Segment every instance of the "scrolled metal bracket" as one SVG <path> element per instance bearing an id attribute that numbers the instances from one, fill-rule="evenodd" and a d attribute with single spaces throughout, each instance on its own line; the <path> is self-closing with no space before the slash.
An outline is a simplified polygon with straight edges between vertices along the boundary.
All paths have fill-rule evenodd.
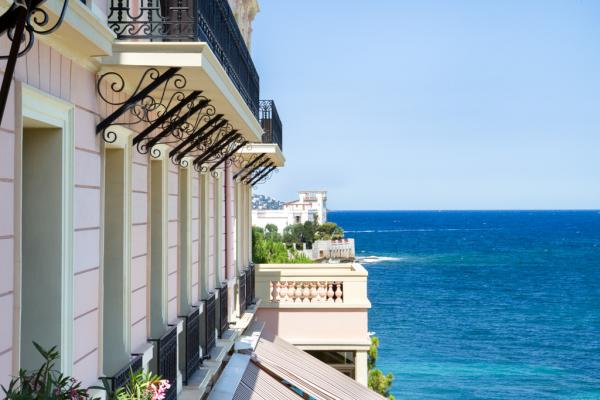
<path id="1" fill-rule="evenodd" d="M 97 80 L 97 91 L 101 100 L 109 106 L 116 108 L 113 112 L 96 125 L 96 133 L 102 133 L 104 140 L 108 143 L 115 140 L 114 136 L 107 135 L 107 129 L 113 125 L 130 126 L 140 124 L 152 124 L 159 120 L 165 123 L 171 123 L 167 117 L 165 122 L 161 120 L 169 111 L 187 98 L 183 91 L 187 82 L 184 76 L 178 73 L 180 67 L 172 67 L 161 73 L 158 69 L 153 67 L 147 69 L 142 75 L 131 95 L 126 99 L 122 101 L 111 99 L 115 98 L 119 99 L 125 94 L 126 84 L 125 80 L 119 73 L 111 71 L 102 74 Z M 124 118 L 127 113 L 128 119 Z"/>
<path id="2" fill-rule="evenodd" d="M 25 54 L 32 48 L 36 34 L 47 35 L 56 31 L 62 23 L 68 6 L 68 0 L 63 0 L 63 5 L 57 20 L 52 26 L 45 28 L 50 22 L 48 12 L 39 7 L 46 0 L 16 0 L 0 18 L 0 36 L 6 33 L 8 39 L 12 42 L 8 55 L 0 55 L 0 60 L 7 60 L 3 78 L 0 88 L 0 123 L 1 125 L 13 77 L 17 59 Z"/>

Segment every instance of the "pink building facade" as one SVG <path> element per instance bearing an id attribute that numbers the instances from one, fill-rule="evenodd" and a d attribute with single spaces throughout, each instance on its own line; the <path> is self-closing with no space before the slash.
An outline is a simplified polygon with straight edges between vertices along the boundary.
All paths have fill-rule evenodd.
<path id="1" fill-rule="evenodd" d="M 252 149 L 252 143 L 261 143 L 263 128 L 253 105 L 256 100 L 239 77 L 244 68 L 253 70 L 253 65 L 228 65 L 230 54 L 221 55 L 218 41 L 206 44 L 196 31 L 196 40 L 167 40 L 172 32 L 162 32 L 163 39 L 125 36 L 127 21 L 116 20 L 115 4 L 104 0 L 70 1 L 58 31 L 36 37 L 30 50 L 17 60 L 0 129 L 0 316 L 0 384 L 6 385 L 19 369 L 39 367 L 40 360 L 31 342 L 60 348 L 60 370 L 81 380 L 84 386 L 99 384 L 100 377 L 115 377 L 130 367 L 146 367 L 176 379 L 175 391 L 181 392 L 201 362 L 197 360 L 214 351 L 226 328 L 243 317 L 251 255 L 251 188 L 284 162 L 279 148 L 270 143 L 269 154 Z M 196 98 L 159 124 L 154 122 L 178 104 L 162 99 L 156 102 L 165 108 L 146 108 L 144 118 L 136 119 L 136 107 L 143 107 L 144 99 L 133 101 L 138 89 L 150 88 L 152 80 L 141 79 L 151 70 L 163 76 L 172 68 L 187 80 L 187 87 L 166 88 L 173 101 L 194 94 Z M 233 11 L 222 1 L 208 1 L 226 14 L 215 26 L 226 23 L 235 14 L 244 32 L 233 38 L 243 54 L 250 40 L 251 22 L 258 9 L 254 1 L 235 1 Z M 170 153 L 187 138 L 191 150 L 177 160 Z M 60 13 L 61 3 L 44 5 L 54 23 Z M 125 104 L 127 110 L 103 129 L 98 127 Z M 115 73 L 121 77 L 124 87 L 115 91 L 114 80 L 101 77 Z M 5 34 L 0 41 L 1 54 L 8 54 L 11 43 Z M 208 119 L 217 115 L 227 123 L 217 129 Z M 130 10 L 140 10 L 146 0 L 130 1 Z M 147 91 L 156 101 L 160 96 L 161 85 Z M 203 101 L 209 102 L 195 114 L 190 107 Z M 144 148 L 133 144 L 145 131 Z M 171 128 L 170 134 L 151 144 L 152 140 Z M 171 14 L 166 13 L 160 23 L 168 23 Z M 149 24 L 151 19 L 143 17 L 136 22 Z M 6 63 L 0 62 L 0 73 L 5 74 Z M 191 123 L 196 115 L 201 123 Z"/>

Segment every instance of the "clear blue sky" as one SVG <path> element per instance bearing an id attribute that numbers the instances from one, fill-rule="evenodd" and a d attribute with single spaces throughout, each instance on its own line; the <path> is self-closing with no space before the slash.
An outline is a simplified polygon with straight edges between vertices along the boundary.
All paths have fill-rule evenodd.
<path id="1" fill-rule="evenodd" d="M 297 189 L 327 189 L 330 209 L 523 209 L 600 208 L 600 0 L 481 1 L 377 0 L 370 1 L 338 0 L 262 0 L 254 25 L 252 54 L 261 77 L 261 98 L 275 98 L 284 126 L 284 152 L 288 164 L 267 183 L 256 187 L 256 191 L 283 200 L 295 199 Z"/>

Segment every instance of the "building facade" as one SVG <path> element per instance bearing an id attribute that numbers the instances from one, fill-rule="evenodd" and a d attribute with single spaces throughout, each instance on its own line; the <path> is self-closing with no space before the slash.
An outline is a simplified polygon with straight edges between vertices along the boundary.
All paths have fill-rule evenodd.
<path id="1" fill-rule="evenodd" d="M 160 3 L 147 0 L 29 0 L 22 3 L 0 2 L 4 15 L 0 22 L 0 50 L 6 59 L 0 62 L 5 105 L 0 126 L 0 316 L 0 384 L 6 386 L 21 368 L 36 369 L 42 361 L 32 342 L 60 350 L 59 369 L 90 387 L 106 376 L 116 389 L 127 381 L 130 370 L 149 369 L 174 383 L 167 397 L 200 398 L 209 394 L 234 343 L 254 318 L 258 306 L 254 292 L 256 271 L 251 262 L 251 188 L 265 180 L 277 168 L 283 166 L 281 123 L 273 100 L 259 100 L 259 78 L 249 54 L 252 21 L 259 9 L 255 0 L 212 0 Z"/>
<path id="2" fill-rule="evenodd" d="M 283 208 L 278 210 L 252 209 L 252 224 L 263 228 L 270 224 L 276 225 L 279 232 L 283 232 L 286 226 L 297 224 L 302 224 L 307 221 L 322 223 L 327 221 L 327 191 L 298 191 L 299 200 L 284 203 Z"/>
<path id="3" fill-rule="evenodd" d="M 36 34 L 42 27 L 30 31 L 32 46 L 17 60 L 0 129 L 0 313 L 4 318 L 0 333 L 0 383 L 6 385 L 19 368 L 36 368 L 41 361 L 32 344 L 33 340 L 44 347 L 59 346 L 61 370 L 88 385 L 97 384 L 101 376 L 118 378 L 123 369 L 140 361 L 160 373 L 169 372 L 156 363 L 175 342 L 175 351 L 185 355 L 185 336 L 189 335 L 187 321 L 216 324 L 216 333 L 239 316 L 239 278 L 250 265 L 250 208 L 251 188 L 284 162 L 277 144 L 262 142 L 263 131 L 259 117 L 258 78 L 246 47 L 257 8 L 255 1 L 233 1 L 232 7 L 222 0 L 188 2 L 189 10 L 152 8 L 152 3 L 141 0 L 127 2 L 88 0 L 39 4 L 49 17 L 48 27 L 56 23 L 58 29 L 49 34 Z M 217 340 L 196 327 L 205 357 Z M 180 357 L 175 376 L 180 389 L 186 378 L 185 357 Z M 2 54 L 8 54 L 12 43 L 5 33 L 1 42 Z M 202 24 L 180 22 L 193 13 L 201 16 Z M 3 3 L 6 14 L 12 12 L 11 3 Z M 240 33 L 234 15 L 246 29 Z"/>

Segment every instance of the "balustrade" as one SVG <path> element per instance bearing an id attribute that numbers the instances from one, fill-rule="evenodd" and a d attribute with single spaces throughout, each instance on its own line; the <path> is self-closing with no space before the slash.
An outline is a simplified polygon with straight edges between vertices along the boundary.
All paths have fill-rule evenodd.
<path id="1" fill-rule="evenodd" d="M 269 281 L 269 298 L 270 302 L 279 303 L 296 303 L 300 304 L 317 303 L 343 303 L 343 283 L 334 281 Z"/>

